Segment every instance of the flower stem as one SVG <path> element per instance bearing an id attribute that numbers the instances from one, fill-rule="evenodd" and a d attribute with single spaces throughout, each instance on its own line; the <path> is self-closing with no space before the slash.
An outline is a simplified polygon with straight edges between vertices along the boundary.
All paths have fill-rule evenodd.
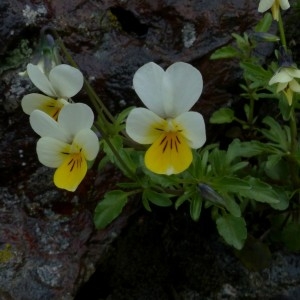
<path id="1" fill-rule="evenodd" d="M 283 23 L 281 15 L 281 14 L 279 11 L 279 16 L 278 25 L 280 36 L 281 43 L 285 50 L 287 50 L 287 45 L 284 29 Z"/>
<path id="2" fill-rule="evenodd" d="M 298 190 L 299 186 L 299 181 L 298 172 L 299 170 L 298 163 L 295 163 L 294 159 L 297 153 L 298 147 L 297 130 L 297 126 L 295 112 L 294 107 L 292 107 L 292 110 L 290 120 L 290 132 L 291 136 L 290 155 L 291 159 L 289 164 L 291 173 L 293 188 Z"/>

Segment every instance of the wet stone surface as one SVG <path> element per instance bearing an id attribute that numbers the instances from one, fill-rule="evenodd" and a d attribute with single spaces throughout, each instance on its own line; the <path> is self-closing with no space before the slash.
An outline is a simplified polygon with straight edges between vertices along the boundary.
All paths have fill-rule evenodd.
<path id="1" fill-rule="evenodd" d="M 168 0 L 160 1 L 119 0 L 83 1 L 1 0 L 0 5 L 0 155 L 0 299 L 29 300 L 46 299 L 87 299 L 90 290 L 98 289 L 97 299 L 155 299 L 179 299 L 203 299 L 217 295 L 221 299 L 257 296 L 260 289 L 253 284 L 245 291 L 251 277 L 226 247 L 217 239 L 212 239 L 195 225 L 184 225 L 179 222 L 189 222 L 189 217 L 182 212 L 184 219 L 176 215 L 143 215 L 142 210 L 128 224 L 127 219 L 138 209 L 134 203 L 126 208 L 122 216 L 104 231 L 95 231 L 92 220 L 92 211 L 104 192 L 114 187 L 122 176 L 112 168 L 108 168 L 101 174 L 90 171 L 76 193 L 68 193 L 55 188 L 52 181 L 53 171 L 39 164 L 35 151 L 37 137 L 30 128 L 27 115 L 23 114 L 19 104 L 23 95 L 36 91 L 27 79 L 18 75 L 35 56 L 41 29 L 46 26 L 55 28 L 65 43 L 71 54 L 100 97 L 114 114 L 129 105 L 141 105 L 132 89 L 132 75 L 145 62 L 154 61 L 165 67 L 178 60 L 191 63 L 202 72 L 204 79 L 204 92 L 194 109 L 201 111 L 206 119 L 217 108 L 228 103 L 239 92 L 236 88 L 240 76 L 236 62 L 222 61 L 211 62 L 208 58 L 215 49 L 231 42 L 230 32 L 242 32 L 251 28 L 258 18 L 256 2 L 235 0 L 227 1 L 214 0 L 208 1 L 187 0 L 181 1 Z M 278 254 L 283 269 L 289 266 L 291 273 L 280 273 L 275 266 L 269 274 L 274 283 L 266 286 L 270 289 L 275 289 L 274 285 L 281 285 L 274 295 L 288 290 L 289 300 L 298 290 L 299 277 L 297 265 L 299 261 L 296 255 L 282 256 Z M 84 90 L 73 100 L 88 102 Z M 214 281 L 221 274 L 230 279 L 223 281 Z M 241 278 L 243 285 L 237 287 L 236 278 Z M 274 274 L 282 274 L 279 281 L 272 278 Z M 215 268 L 211 269 L 206 262 L 212 262 Z M 79 290 L 87 280 L 89 285 Z M 99 286 L 99 277 L 105 284 Z M 225 264 L 217 265 L 223 259 Z"/>

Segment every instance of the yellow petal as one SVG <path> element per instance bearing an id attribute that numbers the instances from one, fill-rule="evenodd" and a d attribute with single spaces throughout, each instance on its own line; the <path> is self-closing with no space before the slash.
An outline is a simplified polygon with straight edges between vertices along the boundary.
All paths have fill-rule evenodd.
<path id="1" fill-rule="evenodd" d="M 191 163 L 193 158 L 191 149 L 188 144 L 186 140 L 180 133 L 176 132 L 165 132 L 153 143 L 147 151 L 145 155 L 145 164 L 148 169 L 155 173 L 168 175 L 175 174 L 182 172 L 188 168 Z"/>
<path id="2" fill-rule="evenodd" d="M 273 17 L 274 20 L 279 21 L 279 4 L 278 0 L 275 0 L 274 4 L 272 5 L 271 10 Z"/>
<path id="3" fill-rule="evenodd" d="M 78 186 L 81 182 L 85 176 L 87 171 L 87 163 L 82 154 L 80 153 L 73 154 L 69 154 L 63 163 L 56 171 L 54 175 L 54 183 L 57 187 L 71 191 L 75 191 Z"/>

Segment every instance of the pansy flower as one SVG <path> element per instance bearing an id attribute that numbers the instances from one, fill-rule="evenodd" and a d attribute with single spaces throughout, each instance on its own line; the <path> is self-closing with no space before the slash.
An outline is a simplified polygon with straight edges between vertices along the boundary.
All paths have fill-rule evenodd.
<path id="1" fill-rule="evenodd" d="M 296 79 L 294 78 L 300 78 L 300 70 L 294 67 L 283 67 L 278 70 L 278 72 L 269 80 L 269 85 L 277 84 L 277 87 L 276 92 L 278 93 L 283 92 L 285 95 L 289 105 L 292 105 L 293 97 L 293 92 L 300 93 L 300 85 Z"/>
<path id="2" fill-rule="evenodd" d="M 56 120 L 60 111 L 64 105 L 68 104 L 68 100 L 79 92 L 82 88 L 84 79 L 82 73 L 77 69 L 71 66 L 64 64 L 57 65 L 50 71 L 48 76 L 42 72 L 39 66 L 31 64 L 28 64 L 27 69 L 28 76 L 34 85 L 46 95 L 36 93 L 32 93 L 24 96 L 21 103 L 23 110 L 26 114 L 29 114 L 36 109 L 44 111 L 46 113 Z"/>
<path id="3" fill-rule="evenodd" d="M 56 169 L 54 176 L 54 182 L 57 187 L 71 191 L 75 191 L 78 186 L 85 176 L 87 171 L 87 161 L 94 160 L 99 150 L 99 145 L 98 138 L 94 132 L 90 129 L 93 124 L 94 116 L 90 107 L 82 103 L 76 103 L 67 105 L 63 107 L 56 121 L 43 111 L 39 110 L 34 110 L 30 116 L 30 123 L 34 131 L 41 136 L 37 143 L 37 153 L 39 161 L 46 166 Z"/>
<path id="4" fill-rule="evenodd" d="M 273 17 L 274 20 L 279 21 L 279 14 L 280 8 L 283 10 L 287 10 L 290 6 L 289 1 L 287 0 L 260 0 L 259 6 L 258 8 L 258 12 L 263 13 L 266 11 L 271 8 L 271 10 Z"/>
<path id="5" fill-rule="evenodd" d="M 200 148 L 206 142 L 206 136 L 204 119 L 200 113 L 189 111 L 199 98 L 203 88 L 202 75 L 198 70 L 189 64 L 181 62 L 174 63 L 165 72 L 161 67 L 151 61 L 138 69 L 133 78 L 133 86 L 137 94 L 148 109 L 144 108 L 134 108 L 129 114 L 126 123 L 126 132 L 133 140 L 141 144 L 151 144 L 146 153 L 144 159 L 146 167 L 154 173 L 171 175 L 179 173 L 187 169 L 193 160 L 192 149 Z"/>

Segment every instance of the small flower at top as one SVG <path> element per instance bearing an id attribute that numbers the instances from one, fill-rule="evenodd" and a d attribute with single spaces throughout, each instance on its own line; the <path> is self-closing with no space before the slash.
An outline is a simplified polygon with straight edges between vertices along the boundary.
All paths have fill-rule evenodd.
<path id="1" fill-rule="evenodd" d="M 293 96 L 294 92 L 299 93 L 300 93 L 300 85 L 296 79 L 294 78 L 300 78 L 300 70 L 293 66 L 289 66 L 291 67 L 281 67 L 269 81 L 269 85 L 277 84 L 277 87 L 276 92 L 278 93 L 282 92 L 284 93 L 289 105 L 291 106 L 293 102 Z"/>
<path id="2" fill-rule="evenodd" d="M 82 88 L 84 79 L 82 73 L 77 69 L 71 66 L 64 64 L 57 65 L 50 71 L 48 76 L 42 72 L 38 65 L 28 64 L 27 69 L 28 76 L 35 86 L 45 94 L 32 93 L 24 96 L 21 103 L 23 110 L 26 114 L 29 114 L 36 109 L 42 110 L 56 120 L 60 111 L 64 105 L 68 104 L 68 100 L 79 92 Z"/>
<path id="3" fill-rule="evenodd" d="M 300 85 L 295 78 L 300 78 L 300 71 L 297 67 L 293 60 L 292 55 L 290 50 L 283 47 L 281 47 L 277 53 L 278 59 L 279 68 L 272 78 L 269 80 L 269 85 L 277 84 L 276 92 L 278 93 L 283 92 L 287 100 L 289 105 L 291 106 L 293 102 L 293 96 L 294 92 L 300 93 Z"/>
<path id="4" fill-rule="evenodd" d="M 258 8 L 258 12 L 263 13 L 269 9 L 271 8 L 271 10 L 273 17 L 274 20 L 279 21 L 279 12 L 280 8 L 283 10 L 287 10 L 290 6 L 289 1 L 287 0 L 260 0 L 259 6 Z"/>
<path id="5" fill-rule="evenodd" d="M 191 148 L 196 149 L 201 147 L 206 142 L 206 135 L 204 119 L 200 113 L 189 111 L 199 98 L 203 88 L 202 75 L 198 70 L 189 64 L 182 62 L 177 62 L 172 65 L 165 71 L 159 66 L 153 62 L 149 62 L 136 71 L 133 80 L 133 85 L 135 90 L 139 97 L 148 109 L 144 108 L 134 108 L 129 114 L 126 123 L 126 132 L 133 140 L 141 144 L 152 144 L 146 152 L 144 160 L 146 167 L 154 173 L 170 175 L 182 172 L 188 168 L 192 161 L 193 157 Z"/>
<path id="6" fill-rule="evenodd" d="M 99 143 L 97 135 L 90 129 L 93 124 L 94 116 L 90 107 L 82 103 L 76 103 L 64 106 L 61 111 L 56 121 L 43 111 L 39 110 L 34 110 L 30 116 L 30 123 L 34 131 L 41 136 L 37 143 L 37 152 L 39 161 L 46 166 L 53 168 L 57 168 L 54 175 L 54 183 L 57 187 L 74 192 L 85 176 L 87 171 L 87 161 L 94 160 L 99 150 Z"/>

